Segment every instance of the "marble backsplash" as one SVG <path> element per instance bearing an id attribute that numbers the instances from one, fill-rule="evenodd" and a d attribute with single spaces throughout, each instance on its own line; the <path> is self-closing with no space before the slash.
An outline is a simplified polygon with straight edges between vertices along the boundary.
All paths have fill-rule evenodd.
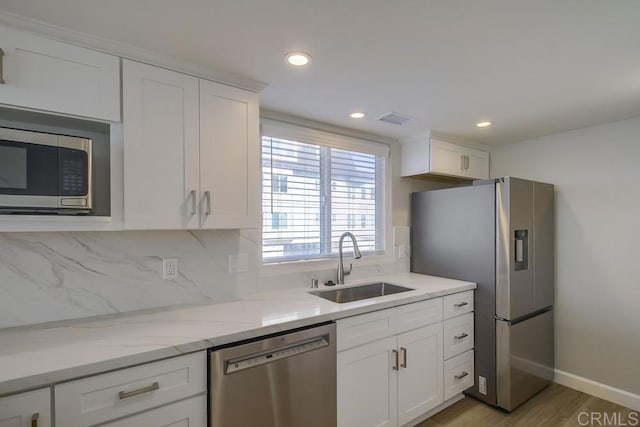
<path id="1" fill-rule="evenodd" d="M 261 274 L 259 245 L 251 234 L 236 230 L 218 231 L 99 232 L 11 233 L 0 233 L 0 328 L 10 327 L 168 306 L 233 300 L 247 293 L 288 286 L 305 286 L 314 276 L 326 281 L 335 274 L 335 269 L 273 275 Z M 355 279 L 409 270 L 408 258 L 388 262 L 354 266 Z M 249 272 L 229 273 L 228 255 L 246 252 L 249 256 Z M 162 280 L 162 257 L 176 257 L 179 261 L 179 277 L 175 280 Z M 398 227 L 396 241 L 408 245 L 408 227 Z"/>

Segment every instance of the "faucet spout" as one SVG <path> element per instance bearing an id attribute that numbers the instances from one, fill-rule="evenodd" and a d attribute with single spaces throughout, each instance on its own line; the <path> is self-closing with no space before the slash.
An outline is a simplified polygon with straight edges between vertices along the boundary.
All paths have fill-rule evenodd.
<path id="1" fill-rule="evenodd" d="M 353 253 L 354 259 L 358 259 L 362 256 L 357 243 L 355 236 L 350 232 L 346 232 L 341 235 L 339 242 L 339 260 L 337 274 L 337 284 L 344 284 L 344 277 L 350 274 L 352 269 L 352 264 L 350 264 L 348 272 L 344 270 L 343 257 L 343 242 L 345 237 L 349 237 L 352 241 L 353 245 Z"/>

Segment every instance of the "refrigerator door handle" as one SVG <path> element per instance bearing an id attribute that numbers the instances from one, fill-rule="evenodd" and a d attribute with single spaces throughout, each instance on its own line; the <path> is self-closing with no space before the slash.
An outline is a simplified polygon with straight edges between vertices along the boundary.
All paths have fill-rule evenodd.
<path id="1" fill-rule="evenodd" d="M 528 269 L 529 246 L 529 230 L 523 229 L 519 230 L 514 230 L 514 253 L 515 257 L 514 261 L 514 267 L 515 271 L 520 271 Z"/>

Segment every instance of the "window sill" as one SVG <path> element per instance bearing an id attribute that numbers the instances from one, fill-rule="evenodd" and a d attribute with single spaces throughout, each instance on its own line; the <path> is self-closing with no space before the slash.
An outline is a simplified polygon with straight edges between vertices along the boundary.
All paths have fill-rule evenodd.
<path id="1" fill-rule="evenodd" d="M 338 257 L 330 258 L 282 262 L 278 263 L 263 263 L 261 266 L 261 276 L 274 276 L 288 274 L 328 270 L 337 269 Z M 392 255 L 385 252 L 384 253 L 363 255 L 362 259 L 354 260 L 351 254 L 344 255 L 343 260 L 346 267 L 352 262 L 354 270 L 359 266 L 366 266 L 378 264 L 390 263 L 394 261 Z"/>

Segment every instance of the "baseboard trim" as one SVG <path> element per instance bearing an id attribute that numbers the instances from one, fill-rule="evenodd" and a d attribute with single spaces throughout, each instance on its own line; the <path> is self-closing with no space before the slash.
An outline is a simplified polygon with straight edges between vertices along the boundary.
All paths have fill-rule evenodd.
<path id="1" fill-rule="evenodd" d="M 416 426 L 417 425 L 441 411 L 463 399 L 464 396 L 461 392 L 448 400 L 444 402 L 420 416 L 409 422 L 402 427 Z"/>
<path id="2" fill-rule="evenodd" d="M 640 412 L 640 395 L 634 394 L 630 392 L 612 387 L 592 380 L 569 373 L 561 370 L 556 369 L 554 381 L 559 384 L 594 396 Z"/>

